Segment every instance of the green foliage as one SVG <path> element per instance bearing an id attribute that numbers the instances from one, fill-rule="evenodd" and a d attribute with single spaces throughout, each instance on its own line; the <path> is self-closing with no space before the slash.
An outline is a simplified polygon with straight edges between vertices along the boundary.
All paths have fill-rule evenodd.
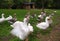
<path id="1" fill-rule="evenodd" d="M 26 0 L 26 2 L 31 2 L 31 0 Z"/>

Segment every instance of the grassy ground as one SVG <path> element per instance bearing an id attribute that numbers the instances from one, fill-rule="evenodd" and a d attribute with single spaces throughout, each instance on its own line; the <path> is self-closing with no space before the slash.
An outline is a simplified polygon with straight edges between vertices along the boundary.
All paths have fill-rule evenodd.
<path id="1" fill-rule="evenodd" d="M 52 26 L 51 26 L 47 29 L 47 31 L 43 31 L 43 30 L 39 29 L 36 27 L 37 21 L 36 21 L 36 18 L 30 20 L 30 22 L 33 26 L 34 27 L 34 31 L 33 34 L 32 34 L 29 36 L 29 41 L 41 41 L 41 38 L 40 39 L 36 36 L 38 31 L 39 31 L 42 36 L 46 36 L 46 35 L 49 35 L 52 29 L 53 30 L 53 29 L 56 25 L 59 24 L 60 20 L 58 19 L 60 17 L 60 10 L 56 10 L 57 12 L 55 14 L 53 18 L 53 23 Z M 13 36 L 10 34 L 10 31 L 11 31 L 12 27 L 11 28 L 9 23 L 6 21 L 2 23 L 0 23 L 0 41 L 22 41 L 18 38 L 17 37 Z M 0 15 L 3 13 L 5 13 L 5 17 L 7 17 L 8 15 L 13 15 L 15 13 L 17 14 L 17 18 L 19 21 L 23 21 L 23 18 L 24 18 L 25 14 L 28 12 L 27 10 L 24 10 L 23 9 L 21 10 L 21 9 L 14 9 L 12 10 L 12 9 L 0 9 Z M 33 10 L 32 9 L 30 11 L 32 15 L 32 13 L 36 13 L 38 15 L 40 13 L 40 10 L 37 10 L 37 9 Z M 53 10 L 47 9 L 45 11 L 47 12 L 47 15 L 51 14 L 53 12 Z M 1 17 L 1 16 L 0 16 Z"/>

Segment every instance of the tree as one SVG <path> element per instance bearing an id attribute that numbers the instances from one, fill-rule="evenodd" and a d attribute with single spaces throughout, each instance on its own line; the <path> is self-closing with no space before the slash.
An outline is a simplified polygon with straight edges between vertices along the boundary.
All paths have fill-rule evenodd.
<path id="1" fill-rule="evenodd" d="M 11 7 L 13 4 L 13 0 L 1 0 L 0 3 L 0 7 L 3 8 L 11 8 Z"/>
<path id="2" fill-rule="evenodd" d="M 25 0 L 13 0 L 15 6 L 16 4 L 17 8 L 20 8 L 22 5 L 24 1 L 25 3 Z"/>

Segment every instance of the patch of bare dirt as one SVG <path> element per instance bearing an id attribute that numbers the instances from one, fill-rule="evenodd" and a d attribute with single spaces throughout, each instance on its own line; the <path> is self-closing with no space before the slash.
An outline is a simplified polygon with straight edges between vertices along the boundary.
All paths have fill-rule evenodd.
<path id="1" fill-rule="evenodd" d="M 1 38 L 0 39 L 2 41 L 10 41 L 8 40 L 14 37 L 15 36 L 11 35 L 9 36 L 5 36 Z"/>

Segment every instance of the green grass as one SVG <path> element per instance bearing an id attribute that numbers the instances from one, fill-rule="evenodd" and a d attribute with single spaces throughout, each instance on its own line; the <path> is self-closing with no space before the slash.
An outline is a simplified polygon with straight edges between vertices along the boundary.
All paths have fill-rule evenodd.
<path id="1" fill-rule="evenodd" d="M 52 29 L 60 22 L 59 17 L 60 17 L 60 10 L 56 10 L 57 12 L 55 14 L 53 18 L 53 24 L 52 25 L 53 27 L 50 26 L 49 28 L 47 29 L 47 31 L 44 32 L 43 30 L 39 29 L 36 27 L 37 21 L 36 21 L 36 18 L 33 19 L 30 19 L 30 23 L 31 23 L 31 25 L 33 25 L 34 29 L 33 35 L 31 35 L 29 36 L 29 41 L 40 41 L 40 39 L 37 38 L 37 37 L 35 37 L 37 33 L 39 31 L 42 35 L 48 35 Z M 0 23 L 0 41 L 4 41 L 4 37 L 8 39 L 8 41 L 22 41 L 18 38 L 14 36 L 14 37 L 10 37 L 11 34 L 10 34 L 10 31 L 11 31 L 12 27 L 10 27 L 10 24 L 7 21 L 2 23 Z M 0 9 L 0 18 L 2 13 L 5 13 L 5 17 L 8 17 L 9 15 L 13 15 L 15 13 L 17 14 L 17 18 L 19 21 L 23 21 L 23 19 L 25 15 L 29 11 L 23 9 L 21 10 L 21 9 L 14 9 L 12 10 L 12 9 Z M 32 15 L 32 13 L 36 13 L 38 15 L 41 12 L 41 10 L 38 10 L 38 9 L 32 10 L 32 9 L 30 11 Z M 47 12 L 47 15 L 51 14 L 53 10 L 50 9 L 45 9 L 46 12 Z M 35 23 L 33 24 L 33 23 Z M 10 37 L 10 38 L 9 38 Z"/>

